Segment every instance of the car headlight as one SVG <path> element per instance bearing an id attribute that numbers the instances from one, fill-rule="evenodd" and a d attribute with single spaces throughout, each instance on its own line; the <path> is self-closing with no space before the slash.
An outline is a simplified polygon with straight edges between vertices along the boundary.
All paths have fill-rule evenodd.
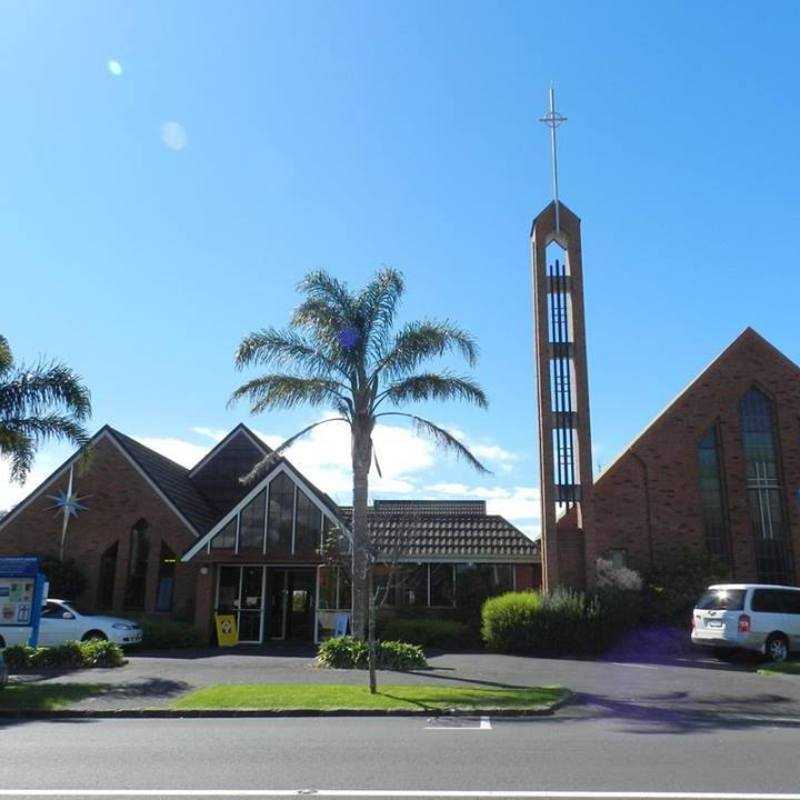
<path id="1" fill-rule="evenodd" d="M 137 626 L 125 623 L 112 623 L 112 628 L 119 630 L 127 630 L 129 631 L 137 629 Z"/>

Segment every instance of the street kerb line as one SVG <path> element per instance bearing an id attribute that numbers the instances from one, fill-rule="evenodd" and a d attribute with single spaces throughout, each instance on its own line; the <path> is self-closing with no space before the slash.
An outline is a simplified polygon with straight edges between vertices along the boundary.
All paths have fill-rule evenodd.
<path id="1" fill-rule="evenodd" d="M 236 797 L 259 798 L 284 797 L 363 798 L 506 798 L 510 800 L 626 800 L 800 800 L 799 793 L 698 792 L 620 791 L 530 790 L 454 790 L 322 789 L 305 788 L 301 789 L 110 789 L 0 789 L 0 797 L 102 797 L 226 798 Z"/>

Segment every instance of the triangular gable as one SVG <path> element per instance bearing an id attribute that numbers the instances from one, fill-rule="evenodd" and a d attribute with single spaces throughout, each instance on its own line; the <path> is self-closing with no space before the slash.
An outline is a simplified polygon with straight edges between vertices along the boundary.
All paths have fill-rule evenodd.
<path id="1" fill-rule="evenodd" d="M 0 531 L 43 493 L 56 481 L 65 476 L 70 467 L 74 465 L 85 453 L 102 440 L 108 440 L 115 448 L 154 491 L 159 497 L 187 527 L 192 534 L 196 537 L 201 535 L 202 530 L 198 529 L 162 489 L 158 484 L 136 460 L 120 441 L 116 431 L 106 424 L 94 434 L 83 448 L 78 450 L 57 468 L 32 492 L 12 509 L 0 522 Z"/>
<path id="2" fill-rule="evenodd" d="M 605 475 L 609 474 L 621 459 L 627 454 L 652 430 L 675 410 L 695 388 L 707 379 L 710 374 L 721 364 L 732 356 L 745 344 L 753 343 L 764 349 L 766 356 L 771 358 L 780 360 L 800 378 L 800 367 L 751 327 L 748 327 L 716 357 L 648 423 L 642 431 L 632 439 L 626 447 L 622 449 L 615 459 L 607 465 L 593 482 L 598 483 Z"/>
<path id="3" fill-rule="evenodd" d="M 300 475 L 288 461 L 282 459 L 276 466 L 249 491 L 240 501 L 215 523 L 211 529 L 201 538 L 182 556 L 181 561 L 187 562 L 204 549 L 208 548 L 212 539 L 277 476 L 283 473 L 287 474 L 298 487 L 331 523 L 343 530 L 349 538 L 350 531 L 339 516 L 321 499 L 319 490 L 317 490 Z"/>
<path id="4" fill-rule="evenodd" d="M 259 451 L 263 457 L 272 452 L 271 448 L 257 436 L 243 423 L 239 423 L 196 464 L 189 471 L 189 476 L 194 479 L 208 466 L 210 466 L 231 444 L 238 437 L 242 437 L 247 439 L 255 449 Z"/>

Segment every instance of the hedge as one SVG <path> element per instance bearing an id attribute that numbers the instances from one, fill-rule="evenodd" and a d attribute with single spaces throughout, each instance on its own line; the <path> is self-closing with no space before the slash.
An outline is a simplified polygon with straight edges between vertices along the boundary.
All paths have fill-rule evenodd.
<path id="1" fill-rule="evenodd" d="M 366 641 L 349 636 L 330 638 L 319 645 L 317 660 L 321 666 L 336 669 L 368 669 L 369 648 Z M 422 649 L 417 645 L 396 641 L 379 641 L 377 645 L 377 669 L 404 671 L 428 666 Z"/>
<path id="2" fill-rule="evenodd" d="M 453 620 L 417 618 L 397 618 L 388 620 L 381 624 L 381 638 L 406 642 L 426 647 L 436 647 L 444 649 L 453 649 L 473 647 L 477 644 L 474 632 L 467 624 Z"/>
<path id="3" fill-rule="evenodd" d="M 137 615 L 133 617 L 141 627 L 143 632 L 142 642 L 137 646 L 143 649 L 168 649 L 200 647 L 207 643 L 198 629 L 189 623 L 160 618 Z"/>
<path id="4" fill-rule="evenodd" d="M 531 592 L 512 592 L 486 600 L 482 610 L 482 636 L 490 649 L 500 652 L 546 655 L 592 655 L 601 653 L 620 635 L 637 623 L 640 615 L 641 599 L 639 593 L 616 590 L 600 591 L 591 595 L 569 589 L 557 589 L 547 595 Z"/>
<path id="5" fill-rule="evenodd" d="M 17 645 L 5 648 L 1 653 L 10 672 L 16 672 L 43 669 L 74 669 L 98 667 L 119 667 L 127 663 L 123 651 L 117 644 L 104 640 L 92 640 L 84 642 L 71 641 L 54 647 L 31 647 L 27 645 Z"/>

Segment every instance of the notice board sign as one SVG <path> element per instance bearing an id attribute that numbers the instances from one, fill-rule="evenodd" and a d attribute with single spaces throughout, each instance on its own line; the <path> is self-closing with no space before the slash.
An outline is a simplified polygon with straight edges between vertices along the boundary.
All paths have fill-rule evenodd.
<path id="1" fill-rule="evenodd" d="M 35 557 L 0 557 L 0 627 L 22 627 L 31 629 L 30 644 L 34 647 L 38 640 L 39 623 L 46 582 L 45 576 L 40 572 L 39 559 Z"/>
<path id="2" fill-rule="evenodd" d="M 37 576 L 39 572 L 38 558 L 29 557 L 2 557 L 0 561 L 0 625 L 29 627 L 31 625 Z"/>
<path id="3" fill-rule="evenodd" d="M 238 644 L 238 631 L 236 621 L 236 616 L 233 614 L 215 614 L 215 620 L 218 644 L 223 647 L 228 646 L 233 646 Z"/>

